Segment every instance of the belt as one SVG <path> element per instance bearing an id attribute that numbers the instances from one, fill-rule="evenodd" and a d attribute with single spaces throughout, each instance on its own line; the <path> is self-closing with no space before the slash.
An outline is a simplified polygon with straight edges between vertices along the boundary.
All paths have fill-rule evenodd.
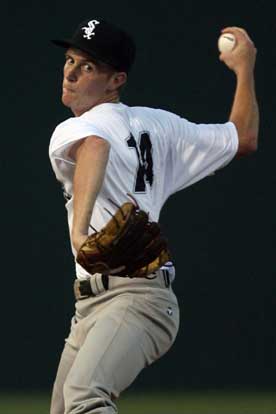
<path id="1" fill-rule="evenodd" d="M 74 292 L 76 300 L 84 299 L 89 297 L 92 296 L 96 296 L 103 292 L 108 290 L 109 288 L 109 275 L 96 274 L 87 279 L 82 280 L 76 279 L 74 283 Z"/>
<path id="2" fill-rule="evenodd" d="M 109 290 L 109 278 L 114 278 L 114 276 L 111 276 L 99 274 L 96 274 L 85 280 L 77 279 L 74 282 L 74 291 L 75 299 L 78 300 L 85 299 L 89 297 L 93 297 L 97 296 L 103 292 Z M 153 277 L 149 278 L 149 280 L 157 279 L 155 278 L 159 277 L 163 277 L 165 287 L 169 288 L 173 280 L 170 273 L 167 269 L 159 269 Z"/>

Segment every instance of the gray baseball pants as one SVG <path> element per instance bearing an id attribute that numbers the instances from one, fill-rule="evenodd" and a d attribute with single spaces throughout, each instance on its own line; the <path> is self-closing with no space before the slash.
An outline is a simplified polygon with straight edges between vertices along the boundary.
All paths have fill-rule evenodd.
<path id="1" fill-rule="evenodd" d="M 132 383 L 141 370 L 155 361 L 168 351 L 175 339 L 179 325 L 179 311 L 177 301 L 171 287 L 167 285 L 162 271 L 158 270 L 156 279 L 132 279 L 117 277 L 109 277 L 109 289 L 95 297 L 90 297 L 76 302 L 76 311 L 72 321 L 70 334 L 66 341 L 59 365 L 53 391 L 50 414 L 114 414 L 118 412 L 114 401 L 119 397 L 120 393 Z"/>

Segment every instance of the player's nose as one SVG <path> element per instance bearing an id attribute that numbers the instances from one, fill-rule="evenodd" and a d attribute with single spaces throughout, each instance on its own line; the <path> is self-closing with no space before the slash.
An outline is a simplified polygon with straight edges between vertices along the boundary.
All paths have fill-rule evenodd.
<path id="1" fill-rule="evenodd" d="M 67 68 L 64 72 L 64 76 L 68 82 L 76 82 L 78 78 L 78 76 L 77 69 L 72 67 L 71 68 Z"/>

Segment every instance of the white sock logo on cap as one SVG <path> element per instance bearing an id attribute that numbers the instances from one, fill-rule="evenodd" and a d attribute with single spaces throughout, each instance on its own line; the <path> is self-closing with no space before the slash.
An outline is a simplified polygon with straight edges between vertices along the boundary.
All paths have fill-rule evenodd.
<path id="1" fill-rule="evenodd" d="M 88 39 L 89 40 L 92 38 L 90 37 L 95 35 L 94 31 L 97 24 L 100 24 L 100 22 L 96 20 L 92 20 L 88 22 L 88 27 L 85 27 L 81 28 L 85 31 L 85 35 L 84 33 L 83 37 Z"/>

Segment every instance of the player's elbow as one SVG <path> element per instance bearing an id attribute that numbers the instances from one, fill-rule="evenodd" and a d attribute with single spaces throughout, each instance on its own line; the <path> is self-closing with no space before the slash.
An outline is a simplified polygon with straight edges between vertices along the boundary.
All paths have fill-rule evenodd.
<path id="1" fill-rule="evenodd" d="M 237 154 L 239 157 L 242 156 L 246 156 L 251 154 L 257 151 L 258 147 L 258 135 L 254 133 L 248 133 L 239 138 L 239 145 Z"/>

